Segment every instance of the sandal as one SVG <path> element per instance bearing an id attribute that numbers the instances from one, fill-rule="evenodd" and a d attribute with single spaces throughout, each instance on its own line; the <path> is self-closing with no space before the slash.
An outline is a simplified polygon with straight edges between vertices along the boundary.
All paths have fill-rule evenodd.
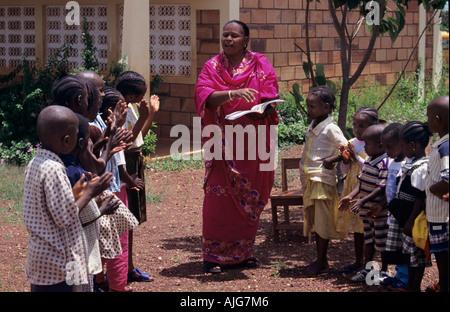
<path id="1" fill-rule="evenodd" d="M 214 274 L 221 273 L 222 271 L 220 265 L 217 263 L 212 262 L 204 260 L 203 262 L 203 266 L 205 271 L 205 273 L 210 273 Z"/>
<path id="2" fill-rule="evenodd" d="M 310 264 L 305 268 L 304 273 L 309 276 L 315 276 L 321 274 L 328 273 L 329 268 L 328 265 L 328 264 L 324 267 L 321 268 L 316 262 L 314 262 Z"/>
<path id="3" fill-rule="evenodd" d="M 388 277 L 381 279 L 380 277 L 380 285 L 384 286 L 388 286 L 393 284 L 397 282 L 398 281 L 400 281 L 397 278 L 393 277 Z"/>
<path id="4" fill-rule="evenodd" d="M 366 281 L 366 277 L 369 272 L 365 269 L 360 271 L 359 272 L 352 276 L 351 281 L 356 282 L 364 282 Z"/>
<path id="5" fill-rule="evenodd" d="M 153 281 L 153 279 L 149 274 L 142 272 L 136 267 L 133 271 L 129 272 L 128 273 L 128 282 L 149 282 Z"/>
<path id="6" fill-rule="evenodd" d="M 337 271 L 339 272 L 337 273 L 344 274 L 353 274 L 361 269 L 360 267 L 356 267 L 353 265 L 347 265 Z"/>

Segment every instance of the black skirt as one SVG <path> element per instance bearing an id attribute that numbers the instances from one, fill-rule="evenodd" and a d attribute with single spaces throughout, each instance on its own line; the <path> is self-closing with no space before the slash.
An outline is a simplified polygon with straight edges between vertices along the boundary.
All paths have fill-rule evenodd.
<path id="1" fill-rule="evenodd" d="M 143 181 L 143 189 L 138 191 L 137 190 L 127 189 L 128 207 L 140 224 L 147 221 L 146 208 L 146 202 L 145 179 L 145 168 L 144 159 L 142 153 L 139 149 L 129 151 L 125 151 L 126 168 L 129 175 L 137 173 L 137 177 Z"/>

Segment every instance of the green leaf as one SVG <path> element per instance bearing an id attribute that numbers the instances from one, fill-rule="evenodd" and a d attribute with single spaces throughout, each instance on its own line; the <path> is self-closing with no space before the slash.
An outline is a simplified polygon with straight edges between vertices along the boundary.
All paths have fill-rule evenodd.
<path id="1" fill-rule="evenodd" d="M 293 93 L 292 93 L 296 102 L 297 103 L 301 103 L 303 100 L 303 98 L 300 92 L 299 84 L 297 83 L 296 83 L 292 86 L 293 90 Z"/>
<path id="2" fill-rule="evenodd" d="M 316 66 L 316 75 L 315 80 L 317 84 L 322 86 L 325 85 L 326 85 L 326 79 L 324 71 L 324 67 L 323 64 L 317 63 Z"/>
<path id="3" fill-rule="evenodd" d="M 336 90 L 336 85 L 333 81 L 329 80 L 326 80 L 326 84 L 329 88 L 333 90 L 334 93 L 336 93 L 337 89 Z"/>
<path id="4" fill-rule="evenodd" d="M 310 71 L 309 64 L 309 63 L 305 61 L 303 63 L 303 69 L 306 76 L 306 78 L 310 79 L 309 78 Z"/>
<path id="5" fill-rule="evenodd" d="M 324 69 L 324 68 L 323 64 L 317 63 L 316 66 L 316 76 L 321 76 L 325 78 Z"/>

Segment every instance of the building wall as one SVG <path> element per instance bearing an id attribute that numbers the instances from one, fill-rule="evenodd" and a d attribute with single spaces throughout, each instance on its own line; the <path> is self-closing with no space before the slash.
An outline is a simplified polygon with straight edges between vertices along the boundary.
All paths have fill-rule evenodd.
<path id="1" fill-rule="evenodd" d="M 221 26 L 225 18 L 238 14 L 240 19 L 250 26 L 250 49 L 264 54 L 272 63 L 278 76 L 281 92 L 289 91 L 294 83 L 300 83 L 303 92 L 307 92 L 310 83 L 303 71 L 302 64 L 307 58 L 294 46 L 294 42 L 305 50 L 305 14 L 306 0 L 150 0 L 150 4 L 189 4 L 191 13 L 196 15 L 191 18 L 191 77 L 163 76 L 164 81 L 156 91 L 161 97 L 162 103 L 156 121 L 158 125 L 157 134 L 162 137 L 169 137 L 172 125 L 183 124 L 191 127 L 193 118 L 197 116 L 193 101 L 193 94 L 196 78 L 204 63 L 221 50 L 220 44 Z M 369 61 L 357 84 L 378 82 L 384 85 L 392 84 L 395 80 L 398 72 L 402 70 L 418 38 L 419 16 L 417 2 L 412 2 L 407 10 L 405 28 L 393 45 L 387 34 L 377 40 Z M 64 5 L 64 0 L 35 0 L 31 3 L 26 0 L 2 0 L 0 7 L 0 60 L 3 53 L 9 53 L 9 27 L 17 27 L 2 17 L 2 6 L 36 7 L 31 11 L 24 12 L 20 18 L 23 49 L 36 52 L 32 60 L 46 60 L 53 40 L 57 38 L 57 33 L 48 27 L 54 18 L 48 14 L 47 6 Z M 321 4 L 313 1 L 310 5 L 310 22 L 309 31 L 312 62 L 324 64 L 326 78 L 338 81 L 342 72 L 337 35 L 328 10 L 327 1 L 323 0 Z M 80 5 L 97 7 L 94 15 L 100 18 L 94 31 L 102 54 L 102 68 L 119 58 L 121 52 L 123 0 L 79 0 Z M 362 25 L 358 34 L 353 43 L 353 53 L 352 70 L 354 71 L 361 60 L 368 45 L 370 34 L 366 26 Z M 426 57 L 425 64 L 427 71 L 431 71 L 432 61 L 432 32 L 426 32 Z M 417 52 L 415 52 L 407 68 L 410 73 L 418 67 Z M 356 13 L 348 16 L 350 32 L 356 24 L 358 17 Z M 0 75 L 6 74 L 12 69 L 0 63 Z M 32 33 L 31 24 L 34 28 L 34 37 Z M 65 40 L 60 37 L 58 44 Z M 106 14 L 102 8 L 106 7 Z"/>

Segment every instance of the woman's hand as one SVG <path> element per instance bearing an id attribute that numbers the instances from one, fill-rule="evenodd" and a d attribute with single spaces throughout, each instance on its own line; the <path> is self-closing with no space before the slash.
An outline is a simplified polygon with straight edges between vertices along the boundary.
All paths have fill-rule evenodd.
<path id="1" fill-rule="evenodd" d="M 254 89 L 250 88 L 246 88 L 242 89 L 232 90 L 231 89 L 230 94 L 231 99 L 240 99 L 240 98 L 245 100 L 248 102 L 252 102 L 256 99 L 254 94 L 258 93 L 258 91 Z"/>
<path id="2" fill-rule="evenodd" d="M 262 114 L 258 113 L 250 113 L 245 116 L 255 121 L 259 120 L 264 119 L 270 115 L 274 110 L 274 106 L 270 105 L 268 105 L 265 110 Z"/>

